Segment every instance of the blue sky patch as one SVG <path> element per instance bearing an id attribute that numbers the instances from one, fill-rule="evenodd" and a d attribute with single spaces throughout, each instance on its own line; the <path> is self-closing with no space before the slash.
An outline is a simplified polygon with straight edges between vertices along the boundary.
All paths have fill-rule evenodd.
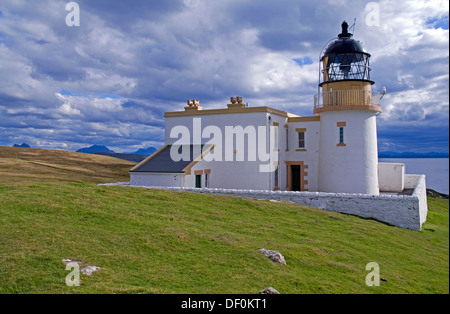
<path id="1" fill-rule="evenodd" d="M 449 30 L 449 17 L 447 16 L 441 19 L 432 19 L 428 20 L 426 24 L 431 26 L 436 29 L 440 28 Z"/>
<path id="2" fill-rule="evenodd" d="M 299 58 L 294 58 L 293 61 L 294 61 L 299 65 L 301 66 L 313 64 L 313 60 L 308 55 L 307 57 Z"/>

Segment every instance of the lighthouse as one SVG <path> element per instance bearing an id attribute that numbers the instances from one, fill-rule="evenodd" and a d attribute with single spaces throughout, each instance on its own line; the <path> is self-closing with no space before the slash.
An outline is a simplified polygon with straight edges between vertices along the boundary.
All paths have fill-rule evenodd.
<path id="1" fill-rule="evenodd" d="M 378 161 L 376 116 L 381 112 L 379 93 L 372 91 L 372 86 L 375 82 L 370 79 L 370 54 L 363 48 L 362 43 L 352 38 L 353 34 L 348 32 L 348 24 L 344 21 L 342 25 L 342 31 L 335 40 L 328 45 L 320 59 L 321 65 L 320 73 L 319 92 L 315 97 L 314 114 L 320 118 L 318 190 L 322 192 L 345 193 L 379 194 L 377 165 Z"/>

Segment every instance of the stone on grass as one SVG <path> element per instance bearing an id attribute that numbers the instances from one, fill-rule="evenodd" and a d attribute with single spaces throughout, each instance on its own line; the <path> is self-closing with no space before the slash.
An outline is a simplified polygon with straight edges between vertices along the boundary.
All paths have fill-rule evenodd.
<path id="1" fill-rule="evenodd" d="M 96 266 L 86 266 L 80 269 L 83 274 L 90 276 L 96 271 L 100 269 L 100 267 Z M 76 260 L 68 259 L 62 259 L 62 262 L 67 265 L 67 264 L 72 263 L 79 265 L 85 264 L 84 262 Z"/>
<path id="2" fill-rule="evenodd" d="M 277 290 L 271 287 L 269 287 L 259 292 L 258 294 L 280 294 Z"/>
<path id="3" fill-rule="evenodd" d="M 266 250 L 263 248 L 264 249 L 260 249 L 259 251 L 271 260 L 278 263 L 285 265 L 286 265 L 286 262 L 284 257 L 280 252 L 273 250 Z"/>
<path id="4" fill-rule="evenodd" d="M 96 271 L 100 269 L 100 267 L 96 266 L 88 266 L 81 268 L 81 271 L 82 273 L 87 275 L 90 276 Z"/>

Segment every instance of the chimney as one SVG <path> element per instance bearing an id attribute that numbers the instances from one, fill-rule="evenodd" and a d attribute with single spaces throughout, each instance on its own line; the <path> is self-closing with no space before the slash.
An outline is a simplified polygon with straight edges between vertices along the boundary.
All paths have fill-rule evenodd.
<path id="1" fill-rule="evenodd" d="M 188 99 L 187 104 L 189 106 L 185 107 L 185 111 L 192 110 L 202 110 L 202 107 L 199 106 L 199 100 L 189 100 Z"/>
<path id="2" fill-rule="evenodd" d="M 234 108 L 245 108 L 246 105 L 243 102 L 243 98 L 238 96 L 239 97 L 230 97 L 230 100 L 231 104 L 228 104 L 228 107 L 229 109 Z"/>

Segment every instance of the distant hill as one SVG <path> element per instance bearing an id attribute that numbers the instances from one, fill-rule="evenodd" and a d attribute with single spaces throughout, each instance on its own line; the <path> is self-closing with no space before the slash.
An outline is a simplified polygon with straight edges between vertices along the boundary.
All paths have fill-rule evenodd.
<path id="1" fill-rule="evenodd" d="M 77 150 L 77 152 L 86 153 L 97 154 L 102 153 L 100 154 L 105 154 L 116 155 L 112 157 L 114 157 L 129 160 L 128 157 L 131 157 L 134 161 L 137 157 L 130 156 L 127 157 L 126 155 L 132 155 L 149 156 L 153 154 L 157 149 L 153 147 L 146 148 L 140 149 L 134 152 L 116 153 L 114 151 L 103 145 L 94 145 L 89 147 L 88 147 Z M 125 155 L 126 156 L 119 156 L 121 155 Z"/>
<path id="2" fill-rule="evenodd" d="M 119 153 L 92 153 L 94 154 L 106 156 L 108 156 L 121 159 L 138 163 L 145 159 L 147 156 L 137 154 Z"/>
<path id="3" fill-rule="evenodd" d="M 25 143 L 20 144 L 22 145 L 14 144 L 13 147 L 27 148 L 31 148 L 29 147 L 31 146 Z"/>
<path id="4" fill-rule="evenodd" d="M 111 154 L 116 153 L 105 146 L 99 145 L 94 145 L 89 147 L 80 149 L 75 152 L 86 153 L 107 153 Z"/>
<path id="5" fill-rule="evenodd" d="M 447 153 L 439 153 L 433 152 L 423 153 L 403 152 L 405 153 L 392 152 L 386 151 L 388 152 L 379 152 L 379 158 L 449 158 L 449 154 Z"/>
<path id="6" fill-rule="evenodd" d="M 148 156 L 152 155 L 156 150 L 157 152 L 157 149 L 153 147 L 151 147 L 144 149 L 140 149 L 133 153 L 131 154 L 134 154 Z"/>
<path id="7" fill-rule="evenodd" d="M 139 163 L 147 157 L 154 153 L 158 149 L 151 147 L 144 149 L 140 149 L 135 152 L 125 153 L 116 153 L 112 150 L 105 146 L 101 145 L 94 145 L 89 147 L 77 150 L 77 152 L 84 153 L 94 154 L 108 156 L 125 160 Z"/>

